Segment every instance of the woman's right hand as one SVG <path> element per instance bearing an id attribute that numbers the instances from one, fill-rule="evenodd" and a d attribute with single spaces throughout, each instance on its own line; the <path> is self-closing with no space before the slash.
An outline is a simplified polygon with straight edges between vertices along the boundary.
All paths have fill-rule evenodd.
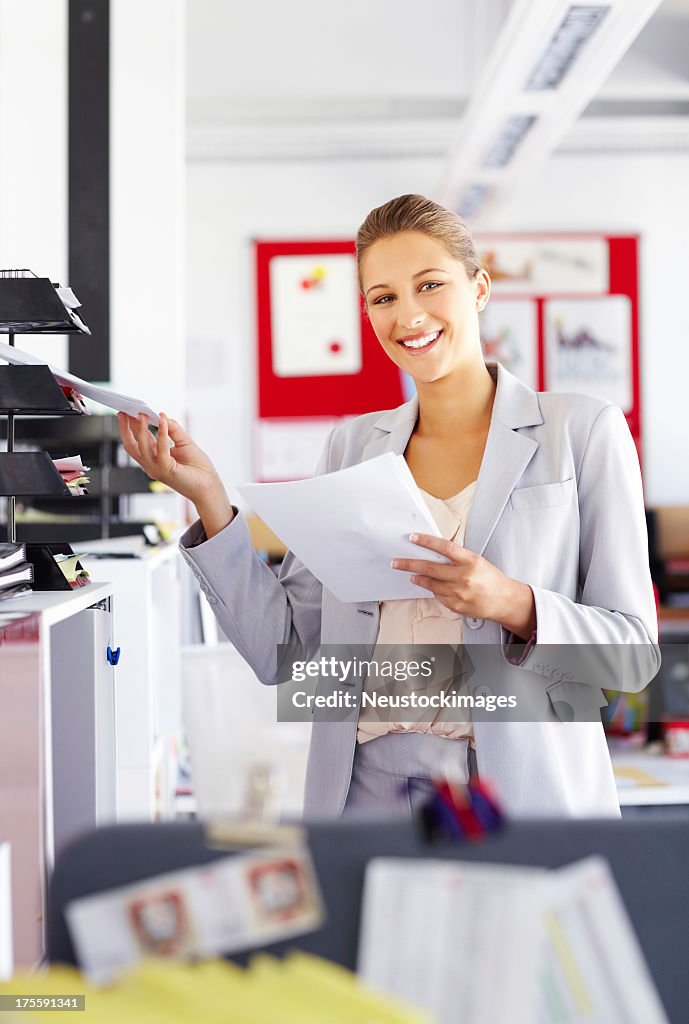
<path id="1" fill-rule="evenodd" d="M 126 451 L 144 470 L 152 478 L 168 486 L 198 506 L 206 504 L 219 494 L 225 495 L 224 487 L 211 460 L 198 446 L 180 424 L 161 413 L 157 441 L 148 428 L 148 417 L 142 413 L 137 419 L 119 412 L 118 423 L 121 440 Z M 170 439 L 175 446 L 170 447 Z"/>

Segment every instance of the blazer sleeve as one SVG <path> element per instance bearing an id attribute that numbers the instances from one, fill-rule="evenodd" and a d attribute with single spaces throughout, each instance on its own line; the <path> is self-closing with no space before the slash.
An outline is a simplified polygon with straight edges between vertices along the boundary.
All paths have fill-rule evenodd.
<path id="1" fill-rule="evenodd" d="M 320 583 L 292 553 L 288 552 L 283 561 L 279 577 L 259 558 L 253 547 L 244 517 L 238 511 L 231 523 L 216 536 L 206 539 L 202 524 L 197 520 L 180 539 L 180 552 L 205 593 L 223 632 L 263 683 L 274 684 L 281 681 L 278 645 L 285 645 L 284 658 L 306 660 L 313 657 L 320 643 L 322 587 Z M 332 431 L 327 440 L 315 473 L 319 475 L 328 471 Z"/>
<path id="2" fill-rule="evenodd" d="M 600 409 L 590 431 L 578 474 L 578 494 L 580 521 L 579 601 L 548 589 L 532 586 L 537 616 L 536 639 L 519 666 L 536 671 L 558 682 L 580 681 L 606 688 L 638 692 L 652 680 L 660 668 L 660 653 L 657 643 L 657 618 L 648 558 L 648 543 L 640 469 L 636 449 L 621 408 L 611 404 Z M 503 629 L 503 653 L 508 658 L 507 639 Z"/>

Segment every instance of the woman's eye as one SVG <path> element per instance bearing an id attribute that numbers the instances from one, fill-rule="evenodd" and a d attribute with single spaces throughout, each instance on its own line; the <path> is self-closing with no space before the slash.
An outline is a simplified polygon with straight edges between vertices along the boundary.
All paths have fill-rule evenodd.
<path id="1" fill-rule="evenodd" d="M 435 290 L 436 288 L 440 287 L 441 283 L 439 282 L 426 282 L 421 285 L 420 291 L 425 289 L 430 290 Z"/>
<path id="2" fill-rule="evenodd" d="M 388 295 L 383 295 L 374 301 L 373 305 L 387 304 L 388 300 L 392 301 L 392 296 Z"/>

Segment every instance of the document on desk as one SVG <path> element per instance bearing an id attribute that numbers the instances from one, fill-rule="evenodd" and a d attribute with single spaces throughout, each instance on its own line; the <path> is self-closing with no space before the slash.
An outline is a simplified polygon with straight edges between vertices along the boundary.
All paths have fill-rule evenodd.
<path id="1" fill-rule="evenodd" d="M 253 510 L 337 599 L 343 602 L 379 601 L 429 596 L 429 592 L 411 583 L 409 574 L 390 568 L 390 560 L 396 557 L 418 558 L 446 562 L 443 557 L 412 543 L 408 534 L 417 532 L 441 536 L 402 455 L 386 453 L 355 466 L 310 479 L 283 483 L 250 484 L 237 488 Z"/>
<path id="2" fill-rule="evenodd" d="M 140 400 L 101 386 L 90 383 L 37 357 L 20 349 L 0 341 L 0 358 L 14 365 L 47 365 L 60 385 L 70 386 L 83 396 L 114 410 L 124 412 L 136 418 L 141 411 L 148 415 L 150 425 L 158 427 L 160 418 L 147 404 Z"/>
<path id="3" fill-rule="evenodd" d="M 478 1024 L 507 1020 L 514 1024 L 669 1024 L 607 862 L 598 856 L 555 871 L 498 865 L 420 860 L 381 859 L 370 862 L 365 883 L 358 968 L 365 981 L 429 1009 L 440 1024 L 465 1020 Z"/>

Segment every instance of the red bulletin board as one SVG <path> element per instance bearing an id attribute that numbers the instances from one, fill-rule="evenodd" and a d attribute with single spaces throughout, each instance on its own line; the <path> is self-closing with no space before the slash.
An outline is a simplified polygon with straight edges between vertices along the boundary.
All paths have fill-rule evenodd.
<path id="1" fill-rule="evenodd" d="M 270 263 L 276 256 L 313 256 L 313 271 L 317 274 L 321 258 L 345 253 L 355 259 L 354 241 L 306 241 L 256 242 L 257 323 L 258 335 L 258 418 L 322 418 L 348 416 L 398 406 L 404 399 L 399 373 L 382 350 L 364 313 L 359 298 L 360 313 L 358 318 L 361 335 L 361 368 L 356 372 L 344 374 L 338 373 L 303 376 L 280 376 L 275 371 L 272 313 Z M 331 343 L 339 343 L 335 334 Z"/>
<path id="2" fill-rule="evenodd" d="M 637 236 L 557 232 L 476 234 L 478 251 L 492 278 L 492 295 L 480 324 L 486 359 L 496 359 L 537 390 L 581 391 L 607 398 L 622 407 L 639 451 L 641 418 L 639 371 L 638 241 Z M 354 241 L 268 241 L 255 243 L 258 344 L 258 430 L 264 430 L 254 449 L 257 454 L 285 438 L 286 477 L 310 474 L 290 453 L 308 442 L 318 447 L 316 433 L 337 418 L 395 407 L 408 397 L 408 383 L 382 350 L 372 330 L 354 283 Z M 297 293 L 332 285 L 344 273 L 335 304 L 339 303 L 339 316 L 333 316 L 333 325 L 350 319 L 341 339 L 336 325 L 331 332 L 327 317 L 313 336 L 324 351 L 309 356 L 315 368 L 328 365 L 328 372 L 300 373 L 298 359 L 288 366 L 276 340 L 276 267 L 270 263 L 278 257 L 302 257 L 286 286 L 302 307 L 309 305 Z M 276 479 L 274 459 L 269 473 L 261 470 L 266 457 L 256 456 L 256 479 Z M 282 282 L 282 321 L 290 308 Z M 343 358 L 351 373 L 329 366 Z M 289 340 L 297 349 L 301 342 L 298 329 Z M 350 260 L 329 261 L 333 257 L 350 256 Z M 332 303 L 320 304 L 326 312 Z"/>

